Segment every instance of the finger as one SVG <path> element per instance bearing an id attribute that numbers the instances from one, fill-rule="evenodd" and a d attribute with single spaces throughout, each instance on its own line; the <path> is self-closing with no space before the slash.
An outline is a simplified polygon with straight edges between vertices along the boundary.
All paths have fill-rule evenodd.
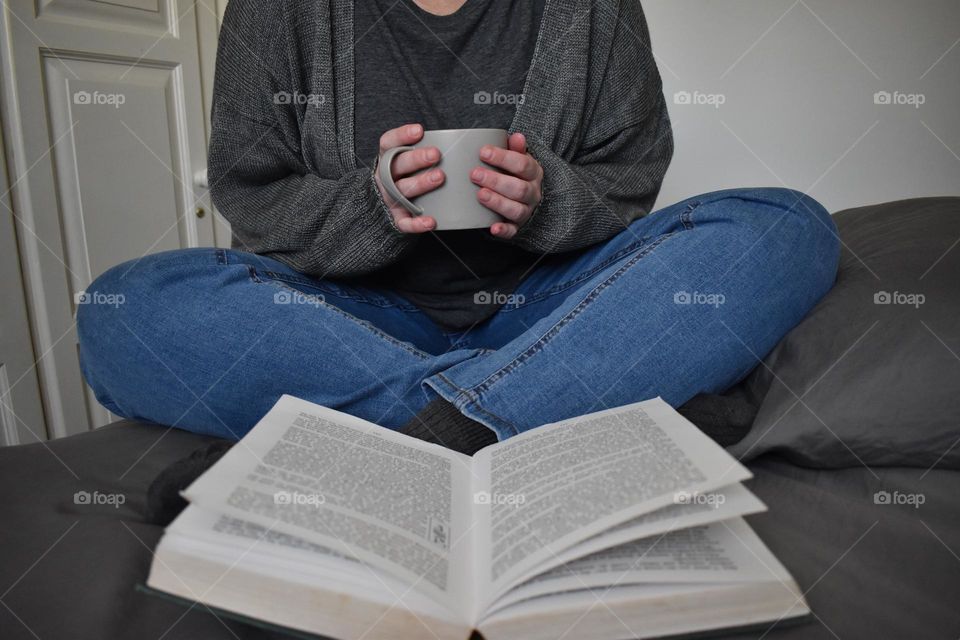
<path id="1" fill-rule="evenodd" d="M 508 144 L 509 150 L 524 154 L 527 153 L 527 148 L 524 134 L 518 132 L 513 134 L 509 137 Z"/>
<path id="2" fill-rule="evenodd" d="M 389 149 L 398 146 L 412 145 L 419 141 L 423 135 L 423 127 L 419 124 L 409 124 L 389 130 L 382 134 L 379 145 L 379 152 L 382 154 Z"/>
<path id="3" fill-rule="evenodd" d="M 396 184 L 401 193 L 408 198 L 413 198 L 433 190 L 442 185 L 445 180 L 445 175 L 443 171 L 439 169 L 432 170 L 396 181 Z"/>
<path id="4" fill-rule="evenodd" d="M 429 216 L 412 216 L 405 210 L 402 211 L 408 215 L 404 216 L 395 217 L 395 223 L 400 231 L 406 233 L 422 233 L 430 231 L 436 228 L 436 222 L 434 218 Z"/>
<path id="5" fill-rule="evenodd" d="M 479 202 L 489 209 L 513 222 L 521 224 L 528 218 L 531 210 L 528 205 L 504 197 L 489 189 L 483 188 L 478 191 L 477 197 Z"/>
<path id="6" fill-rule="evenodd" d="M 539 178 L 541 169 L 539 163 L 530 155 L 485 144 L 480 153 L 481 160 L 493 166 L 500 168 L 513 175 L 526 180 L 534 180 Z"/>
<path id="7" fill-rule="evenodd" d="M 510 199 L 527 204 L 535 204 L 539 199 L 538 188 L 536 184 L 519 178 L 480 167 L 476 167 L 471 171 L 470 176 L 471 181 L 479 186 L 488 188 Z"/>
<path id="8" fill-rule="evenodd" d="M 508 239 L 514 237 L 520 228 L 514 223 L 499 222 L 492 224 L 490 230 L 493 235 L 503 239 Z"/>
<path id="9" fill-rule="evenodd" d="M 392 163 L 391 172 L 395 180 L 400 177 L 406 176 L 421 170 L 432 166 L 438 163 L 440 159 L 440 152 L 438 148 L 434 147 L 424 147 L 398 154 Z"/>

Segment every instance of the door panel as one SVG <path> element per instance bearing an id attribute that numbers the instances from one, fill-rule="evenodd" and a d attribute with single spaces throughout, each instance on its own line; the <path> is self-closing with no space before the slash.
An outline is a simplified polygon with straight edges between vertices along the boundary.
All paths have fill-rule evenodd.
<path id="1" fill-rule="evenodd" d="M 37 351 L 47 354 L 38 365 L 48 429 L 52 438 L 82 431 L 107 423 L 113 418 L 95 402 L 80 376 L 75 325 L 76 298 L 97 275 L 115 264 L 157 251 L 214 244 L 213 216 L 207 194 L 194 184 L 194 176 L 206 167 L 206 132 L 198 29 L 207 40 L 216 40 L 216 31 L 202 26 L 216 23 L 198 19 L 198 12 L 215 13 L 211 3 L 188 0 L 5 0 L 0 18 L 4 74 L 3 109 L 13 185 L 12 196 Z"/>
<path id="2" fill-rule="evenodd" d="M 170 0 L 127 0 L 123 2 L 115 0 L 109 2 L 90 0 L 40 0 L 37 16 L 42 19 L 59 20 L 76 24 L 93 23 L 113 23 L 119 29 L 139 28 L 158 37 L 167 32 L 176 33 L 177 26 L 176 21 L 172 20 L 174 3 Z"/>
<path id="3" fill-rule="evenodd" d="M 74 294 L 85 286 L 89 275 L 96 275 L 116 264 L 151 252 L 197 245 L 197 226 L 190 216 L 194 197 L 190 190 L 189 157 L 176 135 L 180 75 L 175 68 L 131 66 L 132 61 L 75 60 L 45 57 L 46 92 L 49 97 L 51 132 L 59 142 L 54 149 L 56 190 L 60 201 L 60 213 L 67 249 L 69 273 L 82 275 L 81 280 L 73 283 Z"/>

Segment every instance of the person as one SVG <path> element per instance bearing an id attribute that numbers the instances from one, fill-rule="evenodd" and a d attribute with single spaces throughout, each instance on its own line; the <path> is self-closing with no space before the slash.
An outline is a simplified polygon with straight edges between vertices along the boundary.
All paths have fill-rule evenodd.
<path id="1" fill-rule="evenodd" d="M 699 394 L 718 394 L 743 378 L 833 285 L 840 246 L 830 215 L 810 196 L 786 188 L 743 188 L 698 195 L 651 213 L 674 149 L 670 120 L 641 5 L 633 0 L 337 0 L 333 2 L 232 0 L 226 10 L 217 57 L 209 161 L 212 198 L 234 232 L 233 249 L 197 248 L 148 255 L 107 270 L 87 290 L 123 296 L 123 305 L 83 305 L 77 314 L 82 369 L 97 398 L 111 413 L 235 440 L 245 435 L 282 394 L 291 394 L 466 453 L 549 422 L 659 396 L 676 408 Z M 377 158 L 387 149 L 419 142 L 425 129 L 504 128 L 511 132 L 508 149 L 485 147 L 471 175 L 479 201 L 503 218 L 486 229 L 442 232 L 429 216 L 415 217 L 386 197 L 376 175 Z M 432 191 L 446 180 L 436 147 L 401 152 L 390 170 L 407 198 Z"/>

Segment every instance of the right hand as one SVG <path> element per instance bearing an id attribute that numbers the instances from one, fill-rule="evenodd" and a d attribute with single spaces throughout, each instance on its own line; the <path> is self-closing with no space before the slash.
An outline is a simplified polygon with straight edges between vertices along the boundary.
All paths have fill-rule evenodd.
<path id="1" fill-rule="evenodd" d="M 402 194 L 409 199 L 434 190 L 443 184 L 445 176 L 441 169 L 435 168 L 416 175 L 411 175 L 439 163 L 440 153 L 438 147 L 425 147 L 401 153 L 393 159 L 391 173 L 395 183 Z M 379 172 L 375 172 L 375 181 L 398 229 L 405 233 L 422 233 L 436 229 L 436 220 L 429 216 L 416 216 L 394 201 L 385 190 L 379 178 Z M 389 149 L 399 146 L 407 146 L 415 144 L 423 138 L 423 127 L 418 124 L 408 124 L 385 132 L 381 137 L 379 152 L 381 156 Z"/>

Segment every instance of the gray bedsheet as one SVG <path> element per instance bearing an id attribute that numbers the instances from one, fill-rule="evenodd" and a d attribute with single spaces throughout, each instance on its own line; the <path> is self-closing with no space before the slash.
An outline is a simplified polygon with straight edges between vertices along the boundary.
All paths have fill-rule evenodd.
<path id="1" fill-rule="evenodd" d="M 0 449 L 0 637 L 12 640 L 23 638 L 158 639 L 262 639 L 278 637 L 257 628 L 212 616 L 201 606 L 189 608 L 135 591 L 134 586 L 145 579 L 161 528 L 143 523 L 145 491 L 151 479 L 166 465 L 198 447 L 207 439 L 156 426 L 122 423 L 98 431 L 50 443 Z M 767 456 L 750 464 L 757 477 L 749 484 L 771 510 L 750 519 L 756 530 L 802 585 L 817 616 L 809 624 L 740 636 L 756 638 L 960 638 L 960 472 L 942 470 L 892 469 L 807 470 Z M 896 496 L 923 495 L 923 505 L 874 503 L 877 491 L 899 492 Z M 76 492 L 90 493 L 89 503 L 77 502 Z"/>
<path id="2" fill-rule="evenodd" d="M 811 624 L 772 633 L 765 637 L 778 639 L 837 638 L 960 638 L 960 471 L 895 468 L 824 470 L 805 469 L 768 456 L 749 464 L 756 477 L 747 484 L 767 505 L 770 511 L 748 518 L 749 523 L 797 580 L 815 615 Z"/>

